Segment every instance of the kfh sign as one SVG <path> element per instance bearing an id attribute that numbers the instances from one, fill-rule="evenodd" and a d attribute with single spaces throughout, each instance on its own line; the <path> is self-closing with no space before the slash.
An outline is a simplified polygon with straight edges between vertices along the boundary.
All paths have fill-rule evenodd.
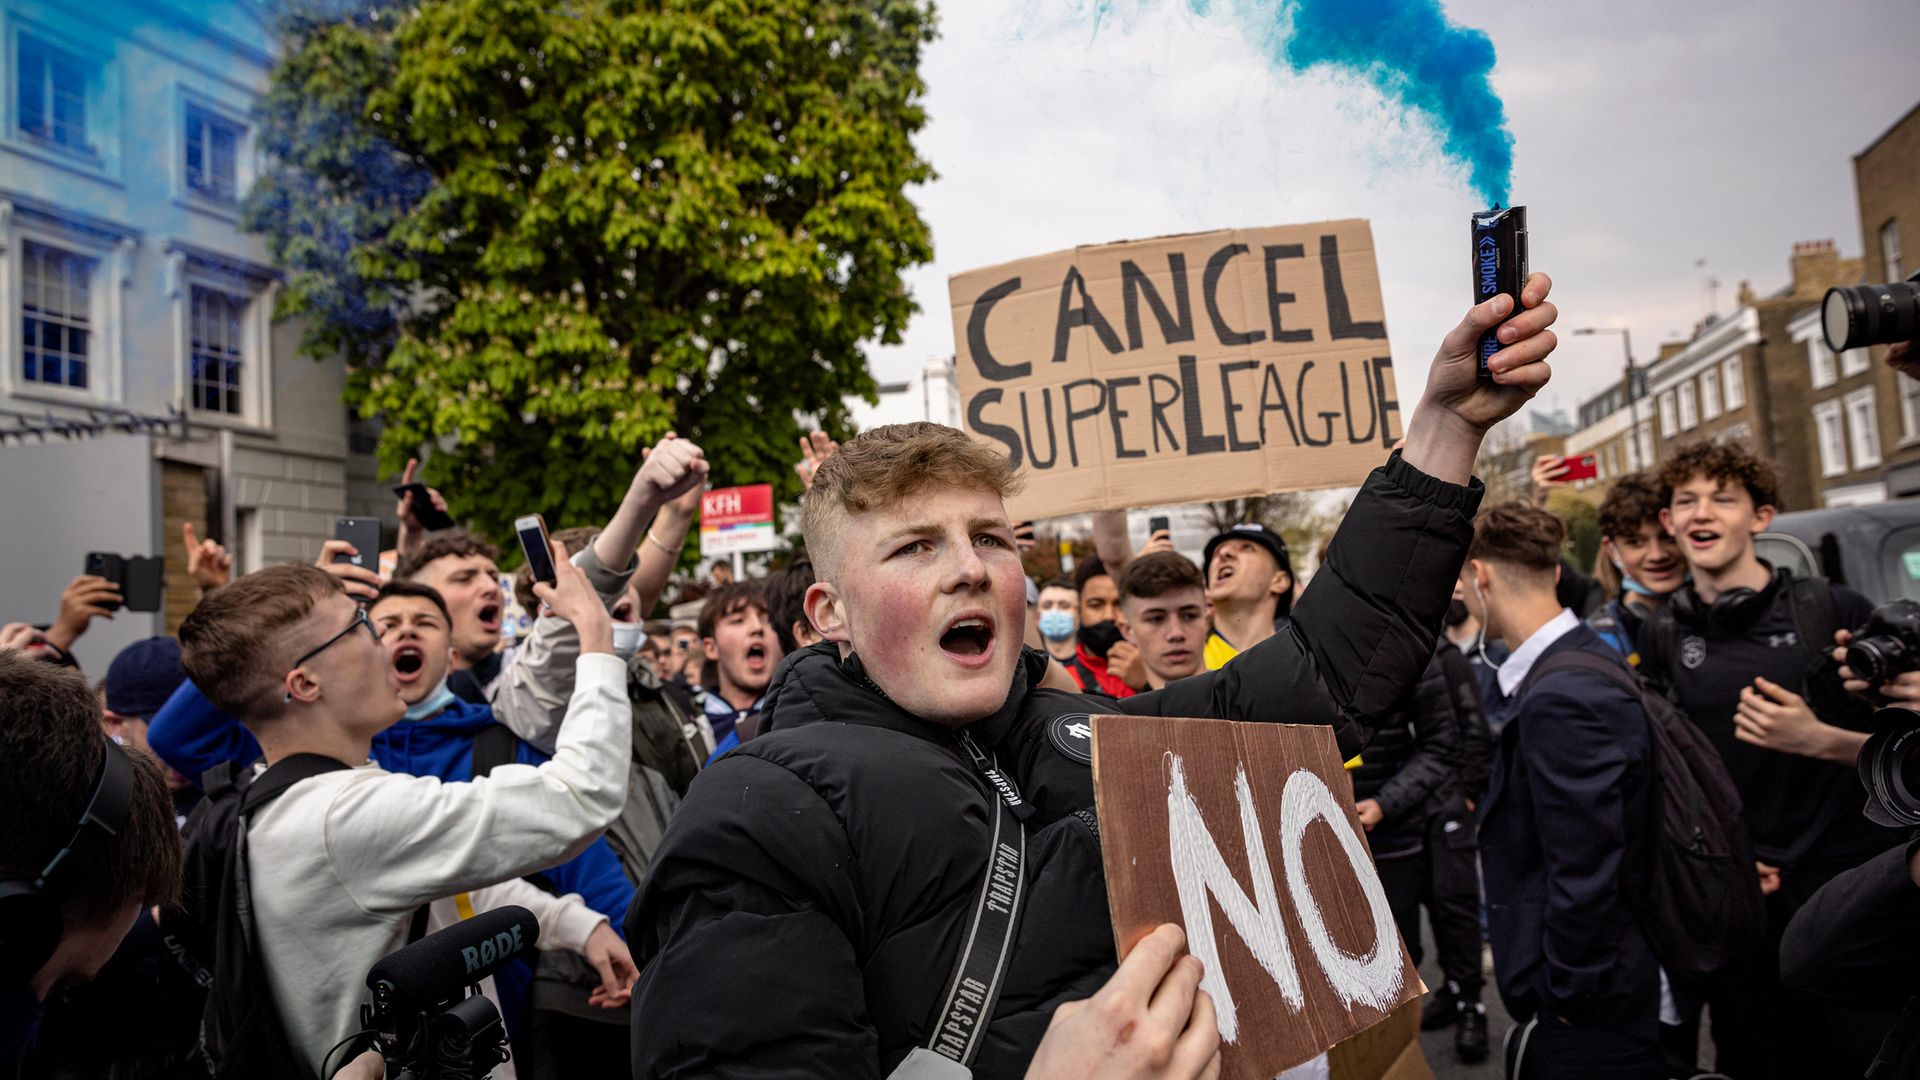
<path id="1" fill-rule="evenodd" d="M 770 483 L 711 490 L 703 495 L 700 524 L 700 545 L 702 558 L 743 552 L 773 551 L 778 545 L 773 522 L 773 495 Z"/>
<path id="2" fill-rule="evenodd" d="M 1237 1080 L 1266 1080 L 1374 1024 L 1425 990 L 1404 948 L 1362 834 L 1330 728 L 1106 715 L 1094 717 L 1094 770 L 1107 885 L 1117 941 L 1127 944 L 1162 922 L 1182 924 L 1192 953 L 1206 965 L 1202 987 L 1213 997 L 1223 1044 L 1224 1076 Z"/>
<path id="3" fill-rule="evenodd" d="M 1009 507 L 1014 519 L 1357 484 L 1400 436 L 1395 384 L 1369 224 L 1361 219 L 1309 225 L 1217 232 L 1079 248 L 955 275 L 950 289 L 964 424 L 973 436 L 999 449 L 1028 472 L 1027 489 Z"/>

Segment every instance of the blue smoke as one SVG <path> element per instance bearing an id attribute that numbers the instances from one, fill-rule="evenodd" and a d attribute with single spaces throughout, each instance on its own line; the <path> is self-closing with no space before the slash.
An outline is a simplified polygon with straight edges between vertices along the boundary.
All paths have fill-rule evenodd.
<path id="1" fill-rule="evenodd" d="M 1472 185 L 1490 205 L 1507 203 L 1511 177 L 1513 137 L 1508 130 L 1504 105 L 1489 83 L 1497 53 L 1485 32 L 1451 22 L 1437 0 L 1239 0 L 1230 5 L 1250 38 L 1276 66 L 1299 74 L 1323 67 L 1361 77 L 1389 99 L 1428 116 L 1439 134 L 1444 152 L 1466 169 Z M 1095 32 L 1114 8 L 1114 0 L 1092 0 L 1091 9 Z M 1184 0 L 1194 15 L 1212 15 L 1216 0 Z M 1143 8 L 1158 0 L 1139 0 Z"/>

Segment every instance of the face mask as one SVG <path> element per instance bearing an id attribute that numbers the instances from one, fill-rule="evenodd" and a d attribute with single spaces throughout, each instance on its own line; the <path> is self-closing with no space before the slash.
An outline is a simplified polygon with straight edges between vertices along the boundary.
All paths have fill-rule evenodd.
<path id="1" fill-rule="evenodd" d="M 616 621 L 612 623 L 614 652 L 622 660 L 628 660 L 637 652 L 644 635 L 644 625 L 639 623 Z"/>
<path id="2" fill-rule="evenodd" d="M 1080 628 L 1078 632 L 1078 641 L 1091 655 L 1104 660 L 1112 646 L 1122 640 L 1123 636 L 1118 626 L 1110 621 Z"/>
<path id="3" fill-rule="evenodd" d="M 1470 617 L 1470 612 L 1462 599 L 1452 599 L 1450 603 L 1444 618 L 1445 625 L 1450 628 L 1456 628 L 1466 623 Z"/>
<path id="4" fill-rule="evenodd" d="M 1049 641 L 1062 642 L 1073 638 L 1076 628 L 1076 617 L 1070 612 L 1058 609 L 1051 609 L 1041 613 L 1038 620 L 1038 629 L 1042 636 Z"/>
<path id="5" fill-rule="evenodd" d="M 433 692 L 419 702 L 409 706 L 404 714 L 407 721 L 417 721 L 435 715 L 453 703 L 455 696 L 444 679 Z"/>

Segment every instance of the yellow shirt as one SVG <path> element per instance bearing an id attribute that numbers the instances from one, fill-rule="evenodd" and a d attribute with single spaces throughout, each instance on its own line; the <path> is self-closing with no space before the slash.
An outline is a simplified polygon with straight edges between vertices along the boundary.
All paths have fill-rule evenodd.
<path id="1" fill-rule="evenodd" d="M 1217 631 L 1210 631 L 1203 650 L 1203 657 L 1206 669 L 1210 671 L 1222 668 L 1229 661 L 1239 654 L 1240 650 L 1218 634 Z"/>
<path id="2" fill-rule="evenodd" d="M 1240 650 L 1215 631 L 1210 631 L 1203 652 L 1204 664 L 1209 671 L 1218 670 L 1239 654 Z M 1344 763 L 1344 769 L 1351 770 L 1357 768 L 1362 762 L 1362 757 L 1357 755 Z"/>

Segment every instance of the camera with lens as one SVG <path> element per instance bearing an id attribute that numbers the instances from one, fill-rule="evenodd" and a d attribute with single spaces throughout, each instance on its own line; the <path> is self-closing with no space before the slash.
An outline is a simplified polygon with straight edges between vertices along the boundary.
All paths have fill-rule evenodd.
<path id="1" fill-rule="evenodd" d="M 507 1033 L 495 1004 L 480 993 L 478 984 L 508 964 L 531 953 L 539 934 L 538 922 L 527 908 L 510 905 L 486 911 L 422 938 L 382 959 L 371 968 L 365 980 L 371 996 L 362 1009 L 362 1026 L 385 1061 L 387 1076 L 396 1080 L 484 1080 L 495 1067 L 509 1060 Z"/>
<path id="2" fill-rule="evenodd" d="M 1862 347 L 1913 341 L 1920 337 L 1920 271 L 1901 282 L 1829 289 L 1823 301 L 1823 329 L 1829 347 L 1836 353 Z"/>
<path id="3" fill-rule="evenodd" d="M 1874 713 L 1874 730 L 1861 752 L 1857 766 L 1869 796 L 1865 812 L 1870 819 L 1889 827 L 1920 826 L 1920 714 L 1906 708 L 1888 707 Z M 1845 663 L 1852 673 L 1877 690 L 1906 672 L 1920 669 L 1920 603 L 1903 599 L 1875 609 L 1865 626 L 1855 633 L 1845 649 Z"/>
<path id="4" fill-rule="evenodd" d="M 1920 668 L 1920 603 L 1904 599 L 1881 606 L 1874 610 L 1865 626 L 1853 635 L 1845 650 L 1845 662 L 1856 677 L 1865 681 L 1876 690 L 1903 673 Z"/>

